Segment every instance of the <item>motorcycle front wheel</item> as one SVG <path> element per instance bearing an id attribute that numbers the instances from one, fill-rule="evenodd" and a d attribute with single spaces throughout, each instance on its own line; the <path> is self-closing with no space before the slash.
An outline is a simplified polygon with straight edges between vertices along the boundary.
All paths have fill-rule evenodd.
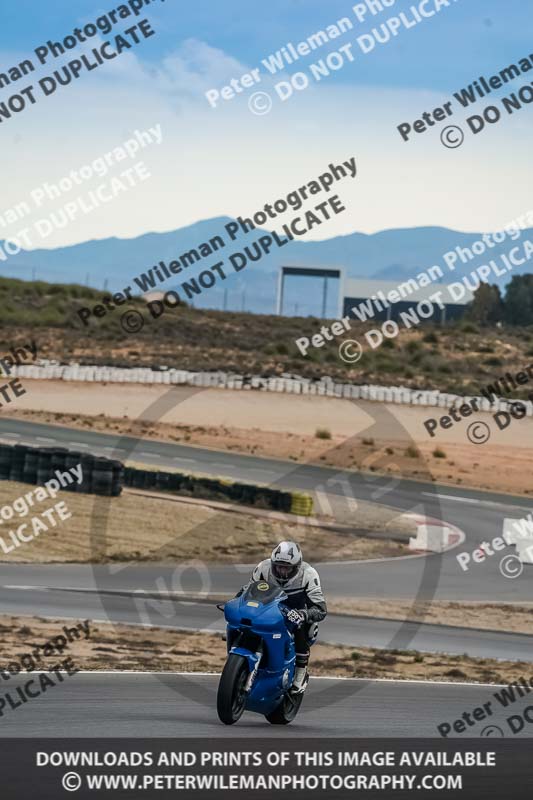
<path id="1" fill-rule="evenodd" d="M 284 697 L 279 705 L 270 714 L 265 715 L 267 720 L 272 724 L 277 724 L 286 725 L 293 721 L 301 705 L 303 698 L 303 693 L 292 695 L 288 692 Z"/>
<path id="2" fill-rule="evenodd" d="M 229 725 L 233 724 L 239 720 L 245 708 L 246 696 L 244 689 L 249 673 L 247 661 L 241 655 L 230 654 L 222 671 L 217 694 L 217 710 L 219 718 L 224 724 Z"/>

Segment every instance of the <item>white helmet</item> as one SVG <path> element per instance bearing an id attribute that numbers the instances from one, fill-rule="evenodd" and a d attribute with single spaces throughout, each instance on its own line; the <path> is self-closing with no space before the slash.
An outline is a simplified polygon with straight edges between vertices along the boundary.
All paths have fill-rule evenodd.
<path id="1" fill-rule="evenodd" d="M 271 559 L 272 572 L 277 581 L 282 585 L 295 576 L 302 562 L 302 553 L 299 545 L 292 541 L 283 541 L 276 546 L 272 552 Z"/>

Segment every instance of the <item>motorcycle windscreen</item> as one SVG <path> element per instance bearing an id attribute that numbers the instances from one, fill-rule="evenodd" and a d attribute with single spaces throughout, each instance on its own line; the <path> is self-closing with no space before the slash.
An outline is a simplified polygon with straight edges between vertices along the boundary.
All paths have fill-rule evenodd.
<path id="1" fill-rule="evenodd" d="M 263 605 L 269 604 L 276 598 L 284 599 L 288 598 L 286 594 L 279 586 L 264 581 L 252 582 L 243 596 L 243 600 L 257 602 Z"/>

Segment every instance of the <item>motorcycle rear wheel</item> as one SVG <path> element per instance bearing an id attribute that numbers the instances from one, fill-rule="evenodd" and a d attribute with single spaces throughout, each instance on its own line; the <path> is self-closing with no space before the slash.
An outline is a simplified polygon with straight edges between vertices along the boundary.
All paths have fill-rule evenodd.
<path id="1" fill-rule="evenodd" d="M 303 693 L 292 695 L 288 692 L 277 707 L 269 714 L 264 716 L 272 724 L 286 725 L 293 721 L 301 705 L 303 698 Z"/>
<path id="2" fill-rule="evenodd" d="M 220 721 L 227 725 L 235 724 L 240 718 L 245 709 L 246 697 L 244 689 L 249 673 L 247 661 L 241 655 L 230 654 L 222 671 L 217 694 L 217 711 Z"/>

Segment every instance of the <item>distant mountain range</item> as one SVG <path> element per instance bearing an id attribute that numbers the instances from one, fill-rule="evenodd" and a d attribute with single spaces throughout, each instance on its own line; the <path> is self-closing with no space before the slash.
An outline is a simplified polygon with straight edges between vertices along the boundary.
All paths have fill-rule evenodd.
<path id="1" fill-rule="evenodd" d="M 282 248 L 275 247 L 259 261 L 251 262 L 238 274 L 229 266 L 225 270 L 230 277 L 207 290 L 194 300 L 194 306 L 259 312 L 270 313 L 274 312 L 278 272 L 280 265 L 298 265 L 343 267 L 348 278 L 404 280 L 435 264 L 443 266 L 442 255 L 458 247 L 468 247 L 483 234 L 463 233 L 440 227 L 418 227 L 383 231 L 373 234 L 355 233 L 318 242 L 293 241 Z M 228 217 L 217 217 L 166 233 L 151 233 L 130 239 L 108 238 L 50 250 L 23 251 L 0 264 L 0 274 L 29 280 L 33 277 L 55 283 L 78 283 L 115 291 L 134 285 L 134 278 L 162 261 L 168 263 L 218 234 L 222 235 L 227 245 L 155 288 L 163 290 L 177 289 L 182 281 L 189 279 L 221 260 L 227 261 L 230 254 L 252 244 L 268 231 L 258 229 L 231 242 L 223 227 L 232 220 Z M 321 313 L 322 279 L 289 279 L 286 285 L 285 313 L 304 315 Z M 446 272 L 445 281 L 452 282 L 501 253 L 506 253 L 514 243 L 508 237 L 503 243 L 452 273 Z M 328 313 L 335 314 L 335 292 L 332 287 L 328 294 Z M 532 237 L 533 229 L 528 229 L 516 243 Z M 510 279 L 510 274 L 498 282 L 505 285 Z M 529 271 L 527 266 L 516 270 L 516 274 Z"/>

